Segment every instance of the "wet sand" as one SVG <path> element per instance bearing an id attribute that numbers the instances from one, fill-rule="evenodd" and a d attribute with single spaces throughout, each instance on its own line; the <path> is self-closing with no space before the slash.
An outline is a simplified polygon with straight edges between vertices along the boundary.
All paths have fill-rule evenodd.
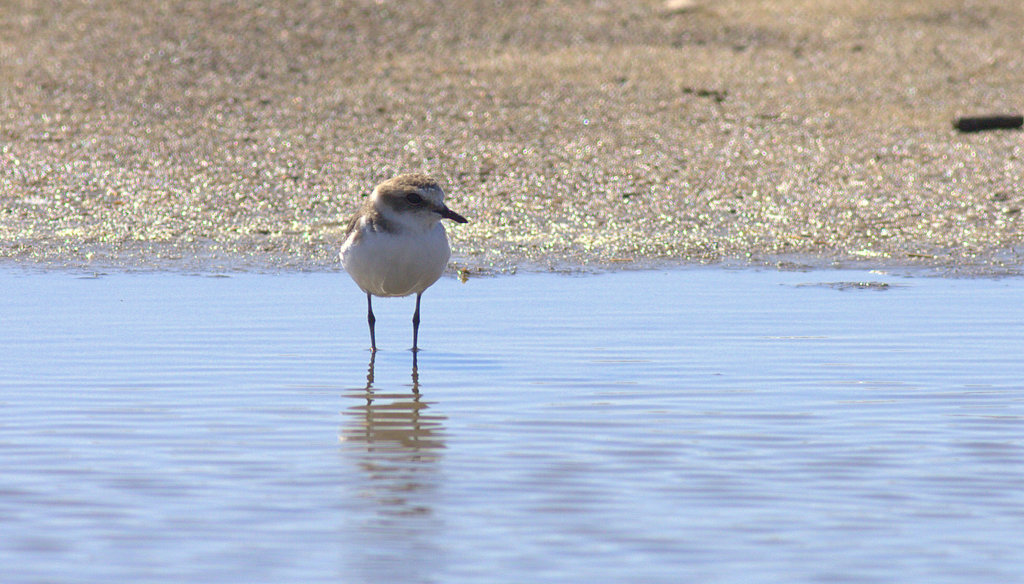
<path id="1" fill-rule="evenodd" d="M 428 171 L 443 180 L 452 206 L 472 222 L 450 228 L 458 266 L 469 270 L 533 266 L 631 266 L 665 262 L 728 262 L 887 263 L 987 271 L 1012 270 L 1022 262 L 1024 149 L 1019 130 L 959 134 L 950 125 L 957 115 L 1024 110 L 1024 4 L 998 1 L 703 1 L 674 3 L 615 0 L 600 2 L 291 2 L 242 3 L 186 1 L 143 3 L 109 0 L 84 3 L 43 1 L 0 7 L 0 256 L 10 261 L 65 265 L 121 265 L 135 268 L 222 265 L 243 268 L 332 269 L 346 218 L 375 183 L 401 171 Z"/>

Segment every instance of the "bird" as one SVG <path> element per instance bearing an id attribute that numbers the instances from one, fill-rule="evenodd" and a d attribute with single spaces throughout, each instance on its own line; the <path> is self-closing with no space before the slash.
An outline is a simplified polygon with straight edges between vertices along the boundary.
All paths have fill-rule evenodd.
<path id="1" fill-rule="evenodd" d="M 376 353 L 375 322 L 372 305 L 372 297 L 403 297 L 415 294 L 416 300 L 413 318 L 413 353 L 418 352 L 418 332 L 420 321 L 420 305 L 423 292 L 438 280 L 446 268 L 451 253 L 447 235 L 442 219 L 448 219 L 458 223 L 468 223 L 467 219 L 447 207 L 444 201 L 445 193 L 435 179 L 423 173 L 410 173 L 396 176 L 377 185 L 348 223 L 339 257 L 345 270 L 367 297 L 367 316 L 372 352 Z"/>

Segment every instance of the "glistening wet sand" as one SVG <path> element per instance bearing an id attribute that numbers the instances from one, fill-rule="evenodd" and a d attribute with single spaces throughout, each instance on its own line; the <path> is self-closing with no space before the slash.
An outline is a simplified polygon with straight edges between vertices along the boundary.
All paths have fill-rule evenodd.
<path id="1" fill-rule="evenodd" d="M 333 266 L 345 218 L 374 183 L 401 171 L 427 171 L 440 177 L 450 192 L 450 203 L 473 221 L 451 230 L 460 266 L 482 268 L 532 264 L 607 265 L 734 260 L 757 262 L 786 257 L 995 270 L 1021 263 L 1024 153 L 1020 131 L 957 135 L 950 123 L 960 113 L 1020 110 L 1024 76 L 1024 4 L 992 0 L 883 3 L 871 1 L 696 1 L 691 9 L 667 10 L 662 2 L 626 0 L 551 3 L 320 1 L 241 3 L 178 0 L 144 4 L 115 0 L 80 3 L 45 1 L 0 6 L 0 257 L 60 264 L 102 263 L 146 267 L 189 264 L 312 268 Z"/>

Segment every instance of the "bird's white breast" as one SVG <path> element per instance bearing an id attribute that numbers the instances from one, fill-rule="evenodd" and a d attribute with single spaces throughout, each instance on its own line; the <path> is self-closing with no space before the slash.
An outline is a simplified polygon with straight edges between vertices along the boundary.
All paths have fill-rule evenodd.
<path id="1" fill-rule="evenodd" d="M 404 230 L 398 233 L 370 230 L 363 221 L 350 235 L 343 245 L 341 251 L 341 260 L 345 269 L 362 290 L 376 296 L 404 296 L 422 292 L 438 280 L 445 270 L 451 252 L 444 227 L 438 222 L 429 230 L 414 232 Z"/>

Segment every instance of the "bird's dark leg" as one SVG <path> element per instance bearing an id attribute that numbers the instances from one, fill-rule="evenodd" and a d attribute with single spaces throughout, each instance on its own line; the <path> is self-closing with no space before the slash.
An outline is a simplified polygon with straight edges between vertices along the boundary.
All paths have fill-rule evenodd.
<path id="1" fill-rule="evenodd" d="M 413 347 L 412 349 L 414 353 L 418 351 L 418 330 L 420 322 L 420 303 L 422 292 L 417 294 L 415 311 L 413 317 Z"/>
<path id="2" fill-rule="evenodd" d="M 372 310 L 372 298 L 370 293 L 367 293 L 367 301 L 368 309 L 367 320 L 369 327 L 371 343 L 371 349 L 374 353 L 377 350 L 375 342 L 375 317 Z"/>

